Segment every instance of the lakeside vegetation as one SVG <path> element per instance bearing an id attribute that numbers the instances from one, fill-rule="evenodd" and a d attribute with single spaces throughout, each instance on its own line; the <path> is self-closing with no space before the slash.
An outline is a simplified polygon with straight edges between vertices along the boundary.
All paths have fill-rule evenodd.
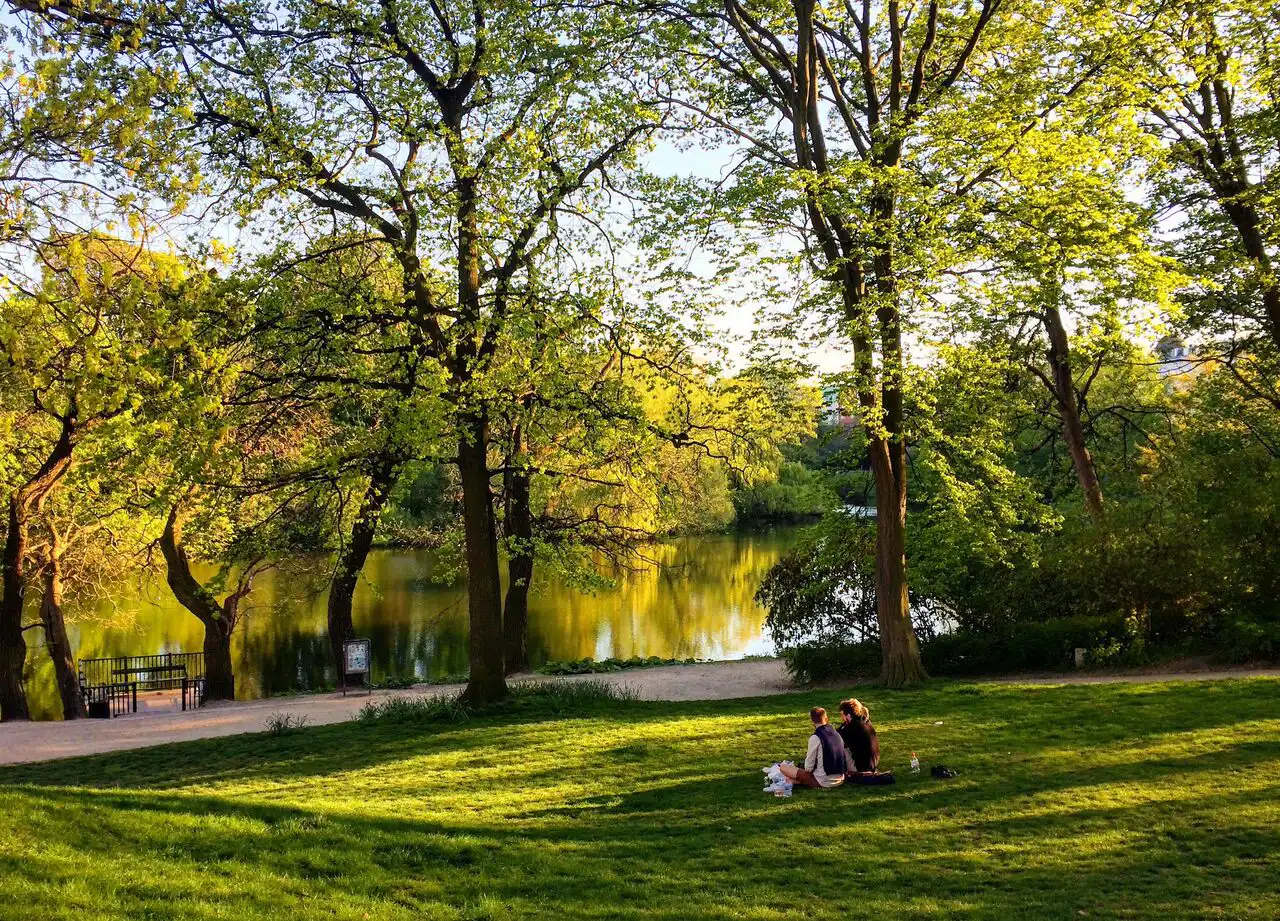
<path id="1" fill-rule="evenodd" d="M 921 690 L 857 692 L 871 710 L 896 785 L 799 792 L 784 801 L 762 793 L 762 765 L 803 752 L 808 706 L 837 701 L 843 692 L 680 704 L 581 700 L 557 714 L 532 699 L 464 720 L 389 719 L 179 744 L 0 771 L 0 919 L 135 921 L 159 916 L 312 919 L 319 910 L 341 919 L 671 919 L 732 917 L 754 921 L 794 917 L 971 918 L 977 921 L 1210 918 L 1268 921 L 1280 912 L 1274 872 L 1280 849 L 1280 726 L 1274 704 L 1280 683 L 1254 679 L 1208 683 L 1051 687 L 933 683 Z M 938 762 L 958 770 L 954 781 L 933 780 L 927 769 Z M 906 768 L 912 750 L 925 762 L 921 776 Z"/>

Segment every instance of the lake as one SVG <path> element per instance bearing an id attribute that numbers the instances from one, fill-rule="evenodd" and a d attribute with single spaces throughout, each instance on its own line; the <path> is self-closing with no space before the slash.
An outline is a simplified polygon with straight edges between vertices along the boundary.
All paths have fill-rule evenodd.
<path id="1" fill-rule="evenodd" d="M 798 539 L 799 530 L 788 528 L 765 532 L 689 536 L 653 546 L 645 552 L 655 562 L 618 575 L 616 586 L 585 593 L 542 571 L 537 575 L 530 603 L 530 655 L 534 664 L 569 659 L 647 656 L 724 660 L 774 652 L 763 625 L 764 611 L 752 598 L 766 572 Z M 460 585 L 433 582 L 436 554 L 423 550 L 380 550 L 371 554 L 354 601 L 356 635 L 372 640 L 373 681 L 391 676 L 427 679 L 459 674 L 467 670 L 466 593 Z M 251 604 L 232 641 L 238 698 L 248 699 L 333 685 L 334 677 L 328 646 L 322 559 L 314 559 L 308 569 L 269 572 L 256 581 Z M 68 628 L 78 659 L 201 650 L 203 627 L 173 599 L 161 576 L 139 577 L 115 587 L 110 602 L 74 617 Z M 28 632 L 27 690 L 35 718 L 55 718 L 60 710 L 41 632 Z"/>

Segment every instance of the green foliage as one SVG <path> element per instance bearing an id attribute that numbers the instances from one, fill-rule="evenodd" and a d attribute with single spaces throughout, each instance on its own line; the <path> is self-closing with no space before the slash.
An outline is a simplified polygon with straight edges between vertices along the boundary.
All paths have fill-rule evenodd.
<path id="1" fill-rule="evenodd" d="M 269 736 L 279 736 L 288 734 L 305 728 L 309 721 L 307 716 L 288 713 L 272 713 L 264 722 L 264 729 Z"/>
<path id="2" fill-rule="evenodd" d="M 625 659 L 609 658 L 598 660 L 589 657 L 572 661 L 550 661 L 536 668 L 537 673 L 547 675 L 572 675 L 610 673 L 631 669 L 647 668 L 693 664 L 703 661 L 693 658 L 664 658 L 656 656 L 643 657 L 638 656 Z"/>
<path id="3" fill-rule="evenodd" d="M 732 494 L 736 522 L 741 525 L 763 525 L 802 522 L 816 518 L 836 504 L 837 498 L 834 492 L 818 473 L 795 461 L 782 461 L 775 480 L 737 489 Z"/>
<path id="4" fill-rule="evenodd" d="M 825 642 L 802 642 L 786 648 L 782 655 L 789 678 L 796 684 L 826 684 L 857 679 L 873 679 L 878 675 L 880 668 L 881 652 L 879 643 L 873 639 L 860 642 L 841 642 L 832 640 Z"/>
<path id="5" fill-rule="evenodd" d="M 841 646 L 877 638 L 874 578 L 874 527 L 868 521 L 837 510 L 829 513 L 805 535 L 798 545 L 772 567 L 757 590 L 756 601 L 767 609 L 766 626 L 776 646 L 785 651 L 795 647 Z"/>
<path id="6" fill-rule="evenodd" d="M 476 707 L 461 700 L 457 694 L 437 694 L 421 697 L 393 696 L 364 704 L 355 721 L 365 725 L 381 723 L 460 723 L 499 712 L 512 718 L 540 714 L 558 715 L 578 711 L 591 711 L 602 704 L 631 702 L 638 698 L 626 687 L 595 680 L 572 681 L 525 681 L 511 685 L 509 696 L 501 705 Z"/>
<path id="7" fill-rule="evenodd" d="M 942 675 L 1011 674 L 1039 671 L 1061 671 L 1074 666 L 1074 649 L 1086 649 L 1085 665 L 1094 667 L 1142 664 L 1144 647 L 1141 635 L 1127 617 L 1077 615 L 1036 622 L 1032 621 L 1013 624 L 996 633 L 963 630 L 935 637 L 923 645 L 922 654 L 931 673 Z"/>

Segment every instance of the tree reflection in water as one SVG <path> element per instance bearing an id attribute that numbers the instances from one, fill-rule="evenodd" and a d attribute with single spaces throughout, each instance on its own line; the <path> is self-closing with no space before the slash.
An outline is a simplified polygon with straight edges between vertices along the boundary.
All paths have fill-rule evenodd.
<path id="1" fill-rule="evenodd" d="M 549 660 L 643 656 L 724 659 L 772 651 L 762 627 L 765 612 L 752 599 L 767 569 L 796 542 L 797 531 L 785 529 L 762 534 L 703 535 L 678 539 L 650 548 L 647 555 L 658 563 L 618 574 L 616 587 L 585 594 L 547 575 L 530 600 L 530 656 L 535 665 Z M 467 666 L 466 595 L 461 585 L 443 585 L 430 581 L 434 555 L 429 551 L 387 550 L 372 554 L 354 601 L 357 633 L 372 640 L 374 681 L 389 676 L 435 678 L 464 672 Z M 238 697 L 247 699 L 334 684 L 326 635 L 325 597 L 296 572 L 271 572 L 255 587 L 254 603 L 234 642 Z M 177 604 L 158 579 L 136 579 L 120 585 L 111 602 L 89 612 L 80 611 L 69 628 L 78 658 L 200 650 L 203 627 Z M 42 647 L 32 644 L 27 667 L 28 691 L 35 718 L 56 718 L 59 708 L 51 665 Z"/>

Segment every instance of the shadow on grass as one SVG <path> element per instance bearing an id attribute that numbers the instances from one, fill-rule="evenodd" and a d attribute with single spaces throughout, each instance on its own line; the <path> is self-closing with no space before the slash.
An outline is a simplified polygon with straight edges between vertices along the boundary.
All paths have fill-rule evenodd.
<path id="1" fill-rule="evenodd" d="M 1044 815 L 984 816 L 983 807 L 1002 805 L 1008 784 L 964 790 L 944 784 L 806 792 L 785 803 L 762 802 L 753 777 L 696 778 L 619 797 L 585 797 L 574 815 L 547 809 L 520 823 L 491 822 L 460 812 L 443 821 L 417 817 L 322 813 L 243 798 L 119 790 L 26 789 L 34 807 L 51 816 L 114 815 L 73 843 L 85 867 L 108 876 L 123 862 L 146 874 L 158 863 L 184 866 L 199 873 L 243 873 L 305 883 L 313 899 L 349 893 L 421 908 L 415 887 L 448 887 L 459 902 L 481 883 L 486 894 L 504 903 L 569 906 L 569 917 L 598 917 L 602 898 L 628 900 L 635 917 L 688 918 L 695 898 L 698 917 L 742 917 L 743 900 L 790 902 L 797 915 L 820 916 L 881 902 L 891 917 L 1072 917 L 1078 911 L 1145 909 L 1148 916 L 1186 917 L 1206 911 L 1232 892 L 1266 891 L 1273 859 L 1280 851 L 1280 827 L 1260 820 L 1204 830 L 1185 842 L 1160 827 L 1228 815 L 1256 794 L 1225 791 Z M 1183 759 L 1152 774 L 1143 763 L 1086 770 L 1020 792 L 1025 796 L 1135 780 L 1157 784 L 1177 773 L 1205 773 L 1216 767 L 1208 756 Z M 897 838 L 895 830 L 940 809 L 951 810 L 952 825 L 924 838 Z M 796 865 L 818 870 L 852 867 L 836 888 L 813 887 Z M 1075 837 L 1102 828 L 1128 829 L 1121 840 L 1081 847 Z M 1243 744 L 1229 758 L 1276 757 L 1277 744 Z M 58 867 L 39 853 L 21 872 L 57 879 Z M 735 893 L 734 909 L 716 894 Z M 620 868 L 635 868 L 636 877 L 620 876 Z"/>
<path id="2" fill-rule="evenodd" d="M 841 691 L 806 691 L 763 698 L 710 702 L 616 702 L 596 704 L 565 713 L 493 711 L 462 722 L 335 723 L 278 736 L 263 733 L 188 742 L 57 761 L 0 768 L 0 786 L 67 785 L 95 788 L 163 789 L 246 779 L 282 781 L 364 770 L 427 755 L 470 756 L 482 764 L 512 748 L 533 743 L 555 744 L 566 721 L 595 720 L 624 730 L 631 724 L 642 737 L 646 728 L 693 719 L 724 720 L 729 733 L 715 727 L 704 733 L 709 755 L 740 749 L 741 762 L 755 768 L 769 761 L 798 755 L 807 735 L 807 709 L 815 702 L 833 706 Z M 967 685 L 942 680 L 920 690 L 859 692 L 872 707 L 885 749 L 896 754 L 899 770 L 916 738 L 940 736 L 947 749 L 934 758 L 963 768 L 967 759 L 990 763 L 1002 751 L 1025 753 L 1052 747 L 1098 748 L 1117 741 L 1136 741 L 1166 734 L 1221 730 L 1237 724 L 1276 716 L 1271 697 L 1251 691 L 1247 680 L 1196 686 L 1197 706 L 1186 706 L 1184 685 L 1027 686 Z M 639 739 L 590 754 L 598 767 L 623 771 L 649 762 L 664 749 L 692 741 L 678 734 L 659 741 Z M 778 731 L 794 732 L 786 750 L 775 749 Z M 559 776 L 563 766 L 545 772 L 548 777 Z M 530 771 L 523 779 L 536 780 L 540 773 Z"/>

